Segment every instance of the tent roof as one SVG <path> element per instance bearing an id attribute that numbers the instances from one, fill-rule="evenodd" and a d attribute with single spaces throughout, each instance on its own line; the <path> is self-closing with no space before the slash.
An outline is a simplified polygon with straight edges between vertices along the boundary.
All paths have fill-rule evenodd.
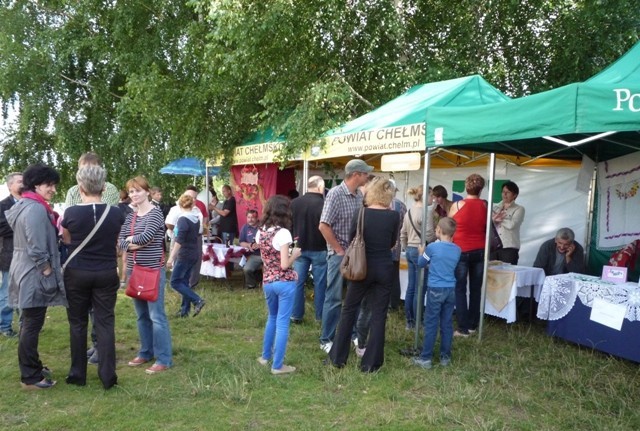
<path id="1" fill-rule="evenodd" d="M 350 133 L 368 130 L 420 123 L 424 123 L 426 109 L 431 106 L 473 106 L 507 100 L 509 98 L 478 75 L 472 75 L 466 77 L 431 83 L 416 85 L 412 87 L 404 93 L 383 105 L 337 128 L 327 132 L 327 136 Z"/>
<path id="2" fill-rule="evenodd" d="M 585 82 L 572 84 L 526 97 L 477 107 L 435 107 L 426 112 L 427 130 L 427 148 L 451 147 L 520 155 L 531 157 L 547 157 L 579 159 L 584 153 L 597 162 L 640 150 L 640 41 L 635 46 L 617 61 L 601 72 Z"/>
<path id="3" fill-rule="evenodd" d="M 273 142 L 277 142 L 281 143 L 285 142 L 284 136 L 275 136 L 274 130 L 270 127 L 263 130 L 257 131 L 249 135 L 245 141 L 240 145 L 253 145 Z"/>
<path id="4" fill-rule="evenodd" d="M 352 120 L 341 126 L 324 134 L 324 147 L 312 147 L 307 157 L 311 160 L 319 160 L 339 157 L 415 151 L 425 151 L 425 118 L 428 108 L 432 106 L 468 106 L 482 104 L 495 103 L 509 98 L 476 74 L 466 77 L 414 86 L 396 98 L 362 116 Z"/>

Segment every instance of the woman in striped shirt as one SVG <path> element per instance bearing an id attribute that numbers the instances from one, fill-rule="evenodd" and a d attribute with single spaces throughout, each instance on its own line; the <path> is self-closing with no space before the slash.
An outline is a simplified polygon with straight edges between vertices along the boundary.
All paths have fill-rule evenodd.
<path id="1" fill-rule="evenodd" d="M 160 270 L 159 291 L 157 300 L 153 302 L 133 299 L 137 317 L 137 322 L 141 345 L 136 357 L 129 362 L 128 366 L 139 366 L 148 362 L 155 358 L 155 364 L 145 370 L 149 374 L 154 374 L 165 371 L 172 366 L 172 346 L 170 330 L 165 311 L 164 296 L 166 277 L 164 266 L 164 237 L 165 227 L 162 211 L 151 203 L 149 199 L 150 189 L 147 181 L 142 175 L 128 181 L 126 187 L 133 204 L 137 205 L 137 212 L 128 214 L 119 236 L 119 245 L 120 249 L 127 252 L 127 265 L 128 271 L 133 268 L 134 260 L 137 265 Z"/>

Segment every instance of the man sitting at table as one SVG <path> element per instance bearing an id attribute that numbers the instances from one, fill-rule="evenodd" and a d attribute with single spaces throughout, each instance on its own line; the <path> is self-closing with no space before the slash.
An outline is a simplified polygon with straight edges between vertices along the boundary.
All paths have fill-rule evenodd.
<path id="1" fill-rule="evenodd" d="M 541 245 L 533 266 L 543 269 L 546 276 L 562 274 L 571 272 L 576 273 L 585 273 L 584 251 L 582 246 L 576 241 L 574 232 L 569 228 L 562 228 L 557 231 L 554 239 L 550 239 Z"/>
<path id="2" fill-rule="evenodd" d="M 252 251 L 251 255 L 247 257 L 247 260 L 243 268 L 244 276 L 244 287 L 248 289 L 253 289 L 257 287 L 262 267 L 262 262 L 259 245 L 255 241 L 255 236 L 258 229 L 258 214 L 256 210 L 251 209 L 246 212 L 247 223 L 241 229 L 239 237 L 239 245 Z"/>

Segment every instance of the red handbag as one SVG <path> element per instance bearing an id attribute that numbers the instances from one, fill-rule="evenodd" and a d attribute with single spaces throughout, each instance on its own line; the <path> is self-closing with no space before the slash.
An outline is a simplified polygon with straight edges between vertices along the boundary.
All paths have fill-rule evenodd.
<path id="1" fill-rule="evenodd" d="M 134 264 L 133 268 L 125 294 L 133 298 L 145 301 L 154 302 L 157 300 L 159 292 L 160 269 L 153 269 Z"/>
<path id="2" fill-rule="evenodd" d="M 159 291 L 160 269 L 154 269 L 142 266 L 135 263 L 136 252 L 134 250 L 133 255 L 133 261 L 134 263 L 125 294 L 130 297 L 141 300 L 150 302 L 154 302 L 158 299 Z M 135 213 L 131 225 L 131 235 L 133 235 L 135 223 L 137 216 Z M 162 253 L 161 268 L 164 261 L 164 252 Z"/>

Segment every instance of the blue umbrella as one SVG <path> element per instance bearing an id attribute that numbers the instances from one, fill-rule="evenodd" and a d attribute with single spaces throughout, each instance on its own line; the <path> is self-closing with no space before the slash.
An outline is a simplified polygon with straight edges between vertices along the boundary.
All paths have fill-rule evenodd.
<path id="1" fill-rule="evenodd" d="M 182 158 L 171 162 L 159 170 L 161 174 L 187 175 L 194 176 L 204 176 L 208 173 L 205 170 L 205 162 L 196 158 Z M 219 167 L 210 167 L 207 168 L 209 176 L 216 176 L 219 172 Z"/>

